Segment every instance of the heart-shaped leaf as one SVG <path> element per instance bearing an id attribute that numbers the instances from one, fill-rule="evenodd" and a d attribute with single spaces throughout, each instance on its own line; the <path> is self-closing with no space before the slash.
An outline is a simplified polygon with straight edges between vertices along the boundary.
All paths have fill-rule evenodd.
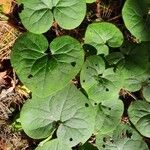
<path id="1" fill-rule="evenodd" d="M 49 2 L 45 0 L 21 0 L 21 4 L 22 2 L 24 6 L 24 10 L 21 12 L 20 16 L 22 23 L 25 27 L 25 28 L 31 32 L 38 34 L 43 33 L 49 30 L 52 25 L 53 21 L 53 15 L 51 10 L 53 6 L 52 3 L 52 1 Z"/>
<path id="2" fill-rule="evenodd" d="M 110 132 L 114 130 L 121 120 L 121 119 L 123 112 L 123 102 L 120 100 L 106 100 L 108 101 L 103 101 L 97 108 L 97 112 L 95 128 L 96 132 L 100 133 L 101 134 L 105 134 Z"/>
<path id="3" fill-rule="evenodd" d="M 82 68 L 81 73 L 80 79 L 82 87 L 85 89 L 90 99 L 96 102 L 97 103 L 110 99 L 118 99 L 119 96 L 120 84 L 117 79 L 118 79 L 115 74 L 112 68 L 105 69 L 105 63 L 103 59 L 99 56 L 92 56 L 88 57 Z"/>
<path id="4" fill-rule="evenodd" d="M 131 121 L 135 126 L 140 133 L 147 137 L 150 137 L 150 105 L 149 103 L 145 101 L 139 101 L 141 100 L 133 102 L 129 109 L 129 116 Z"/>
<path id="5" fill-rule="evenodd" d="M 45 138 L 49 136 L 53 130 L 57 129 L 57 136 L 59 140 L 67 144 L 67 145 L 74 146 L 81 142 L 84 143 L 89 139 L 92 134 L 94 130 L 95 118 L 95 111 L 94 109 L 86 97 L 79 91 L 78 91 L 74 85 L 69 85 L 63 89 L 55 94 L 43 99 L 36 97 L 34 97 L 25 104 L 21 112 L 21 120 L 22 126 L 27 135 L 31 137 L 36 139 Z"/>
<path id="6" fill-rule="evenodd" d="M 80 25 L 85 16 L 86 10 L 86 4 L 84 0 L 49 0 L 51 1 L 43 0 L 21 0 L 21 4 L 22 2 L 24 5 L 24 10 L 21 12 L 20 17 L 23 24 L 29 31 L 38 34 L 43 33 L 49 30 L 52 25 L 54 18 L 56 21 L 62 28 L 67 29 L 71 29 L 75 28 Z"/>
<path id="7" fill-rule="evenodd" d="M 142 84 L 146 81 L 149 76 L 148 70 L 150 65 L 149 60 L 150 52 L 149 54 L 150 47 L 150 43 L 148 42 L 144 42 L 146 43 L 136 44 L 126 43 L 120 48 L 122 53 L 123 53 L 124 57 L 120 63 L 118 64 L 116 73 L 121 77 L 123 82 L 122 81 L 123 87 L 121 88 L 127 89 L 131 91 L 135 91 L 139 90 L 142 86 Z"/>
<path id="8" fill-rule="evenodd" d="M 62 28 L 67 29 L 73 29 L 79 26 L 83 20 L 86 14 L 86 5 L 85 0 L 59 0 L 57 4 L 54 9 L 54 17 L 56 21 Z"/>
<path id="9" fill-rule="evenodd" d="M 43 35 L 37 35 L 29 33 L 26 33 L 20 37 L 16 42 L 13 48 L 11 56 L 11 62 L 17 73 L 17 74 L 22 82 L 36 95 L 40 96 L 41 97 L 45 97 L 61 89 L 67 85 L 74 77 L 79 71 L 80 70 L 83 63 L 84 56 L 83 51 L 79 42 L 71 37 L 67 36 L 58 37 L 52 41 L 49 49 L 48 43 L 46 39 Z"/>
<path id="10" fill-rule="evenodd" d="M 34 150 L 71 150 L 71 148 L 67 145 L 63 143 L 57 139 L 54 139 L 54 140 L 46 142 L 46 143 L 42 145 L 44 146 L 39 146 Z"/>
<path id="11" fill-rule="evenodd" d="M 109 51 L 109 47 L 114 47 L 112 48 L 120 47 L 122 45 L 123 41 L 123 35 L 121 31 L 114 25 L 110 23 L 104 22 L 100 22 L 102 23 L 93 23 L 89 25 L 86 31 L 85 36 L 85 44 L 89 44 L 93 46 L 97 49 L 97 53 L 99 54 L 103 54 L 107 55 Z"/>
<path id="12" fill-rule="evenodd" d="M 144 42 L 140 44 L 125 43 L 121 48 L 120 47 L 122 53 L 123 53 L 125 57 L 124 56 L 125 67 L 128 72 L 128 74 L 133 75 L 131 76 L 140 75 L 146 71 L 144 70 L 147 70 L 149 66 L 150 49 L 150 42 Z"/>
<path id="13" fill-rule="evenodd" d="M 148 146 L 147 145 L 142 138 L 137 132 L 127 125 L 121 124 L 117 126 L 114 131 L 106 134 L 98 134 L 96 139 L 96 146 L 101 150 L 148 150 Z"/>
<path id="14" fill-rule="evenodd" d="M 125 4 L 122 11 L 123 19 L 125 24 L 128 29 L 138 40 L 143 41 L 150 41 L 150 9 L 150 1 L 148 0 L 126 0 Z"/>

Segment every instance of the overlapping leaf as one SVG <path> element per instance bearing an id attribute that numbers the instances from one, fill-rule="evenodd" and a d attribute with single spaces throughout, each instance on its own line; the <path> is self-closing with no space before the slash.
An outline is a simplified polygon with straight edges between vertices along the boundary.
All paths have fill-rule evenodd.
<path id="1" fill-rule="evenodd" d="M 130 119 L 140 133 L 147 137 L 150 137 L 150 105 L 149 103 L 145 101 L 139 101 L 141 100 L 133 102 L 129 109 L 129 115 Z"/>
<path id="2" fill-rule="evenodd" d="M 43 99 L 37 97 L 33 97 L 33 99 L 28 101 L 23 107 L 22 111 L 21 112 L 21 120 L 22 126 L 27 135 L 28 135 L 33 138 L 37 139 L 44 138 L 48 137 L 56 128 L 57 130 L 57 134 L 58 140 L 59 140 L 68 145 L 73 146 L 74 146 L 81 142 L 84 143 L 89 139 L 92 134 L 94 130 L 95 118 L 95 112 L 92 106 L 88 100 L 83 94 L 78 91 L 74 85 L 69 85 L 60 91 L 56 93 L 55 94 Z"/>
<path id="3" fill-rule="evenodd" d="M 106 54 L 106 58 L 105 56 L 106 60 L 109 64 L 110 65 L 116 65 L 121 61 L 124 59 L 124 55 L 120 52 L 113 52 L 111 53 L 107 55 Z"/>
<path id="4" fill-rule="evenodd" d="M 123 102 L 121 100 L 117 100 L 113 99 L 115 100 L 107 100 L 102 102 L 97 108 L 97 112 L 95 128 L 96 132 L 100 134 L 106 134 L 112 132 L 121 121 L 121 119 L 123 112 Z"/>
<path id="5" fill-rule="evenodd" d="M 110 99 L 118 99 L 120 87 L 120 82 L 118 82 L 118 78 L 115 74 L 113 70 L 113 68 L 105 69 L 105 63 L 101 56 L 91 56 L 89 57 L 88 57 L 82 69 L 80 79 L 82 87 L 85 89 L 90 99 L 96 102 L 97 103 Z"/>
<path id="6" fill-rule="evenodd" d="M 85 36 L 85 44 L 89 44 L 93 46 L 97 49 L 97 53 L 99 54 L 103 54 L 107 55 L 109 51 L 109 47 L 115 47 L 113 48 L 120 47 L 122 45 L 123 41 L 123 35 L 121 31 L 114 25 L 110 23 L 104 22 L 100 22 L 102 23 L 93 23 L 89 25 L 86 31 Z"/>
<path id="7" fill-rule="evenodd" d="M 61 89 L 67 85 L 74 77 L 79 71 L 80 70 L 83 63 L 83 51 L 78 41 L 71 37 L 67 36 L 58 37 L 52 41 L 49 49 L 48 43 L 46 39 L 43 35 L 37 35 L 29 33 L 26 33 L 20 37 L 16 42 L 13 48 L 11 56 L 11 61 L 13 66 L 17 73 L 17 74 L 22 82 L 36 95 L 40 96 L 41 97 L 45 97 Z"/>
<path id="8" fill-rule="evenodd" d="M 54 18 L 56 21 L 62 28 L 67 29 L 71 29 L 75 28 L 80 25 L 80 24 L 84 18 L 86 13 L 86 4 L 84 0 L 49 0 L 51 1 L 43 0 L 20 0 L 19 3 L 22 3 L 24 6 L 24 10 L 21 12 L 20 17 L 23 24 L 29 31 L 38 34 L 43 33 L 49 30 L 52 25 Z"/>
<path id="9" fill-rule="evenodd" d="M 124 7 L 122 11 L 122 13 L 124 21 L 125 24 L 128 29 L 138 40 L 143 41 L 150 41 L 150 9 L 150 1 L 148 0 L 126 0 Z"/>
<path id="10" fill-rule="evenodd" d="M 38 146 L 35 150 L 71 150 L 71 148 L 67 145 L 66 145 L 58 140 L 59 139 L 54 139 L 54 140 L 47 142 L 42 146 Z"/>
<path id="11" fill-rule="evenodd" d="M 100 150 L 106 150 L 104 149 L 111 150 L 147 150 L 149 149 L 147 145 L 139 134 L 128 126 L 123 124 L 119 124 L 114 131 L 106 134 L 98 134 L 97 137 L 96 145 L 99 149 Z"/>
<path id="12" fill-rule="evenodd" d="M 137 44 L 125 43 L 121 49 L 122 54 L 123 52 L 124 57 L 120 63 L 118 64 L 117 71 L 116 71 L 119 77 L 120 76 L 122 79 L 123 83 L 123 88 L 127 89 L 131 91 L 135 91 L 139 90 L 142 86 L 142 85 L 149 77 L 149 72 L 148 72 L 150 64 L 149 62 L 150 50 L 150 44 L 149 42 L 145 42 L 147 43 Z"/>
<path id="13" fill-rule="evenodd" d="M 93 143 L 86 142 L 84 145 L 83 144 L 79 150 L 98 150 L 97 147 L 92 144 Z"/>

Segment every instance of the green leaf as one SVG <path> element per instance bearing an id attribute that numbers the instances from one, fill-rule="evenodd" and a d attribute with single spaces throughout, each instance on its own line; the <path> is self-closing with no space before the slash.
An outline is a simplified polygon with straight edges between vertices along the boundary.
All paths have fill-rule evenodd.
<path id="1" fill-rule="evenodd" d="M 150 101 L 150 83 L 148 84 L 147 84 L 143 87 L 143 91 L 141 92 L 143 92 L 143 96 L 149 103 Z"/>
<path id="2" fill-rule="evenodd" d="M 86 12 L 86 4 L 84 0 L 75 0 L 69 1 L 71 0 L 53 0 L 49 1 L 45 0 L 21 0 L 20 2 L 24 4 L 24 10 L 21 12 L 20 17 L 23 24 L 29 31 L 38 34 L 43 33 L 49 30 L 52 25 L 54 18 L 62 28 L 67 29 L 71 29 L 75 28 L 80 25 L 85 16 Z"/>
<path id="3" fill-rule="evenodd" d="M 136 125 L 138 130 L 139 130 L 141 134 L 147 137 L 150 137 L 150 112 L 149 115 L 147 115 L 143 117 L 141 117 L 137 123 L 137 125 Z"/>
<path id="4" fill-rule="evenodd" d="M 129 113 L 130 119 L 135 125 L 137 123 L 139 119 L 149 114 L 150 112 L 150 104 L 148 102 L 140 100 L 136 101 L 134 101 L 129 108 L 129 112 L 128 110 Z"/>
<path id="5" fill-rule="evenodd" d="M 132 34 L 139 40 L 142 41 L 150 41 L 150 23 L 150 1 L 148 0 L 126 0 L 126 1 L 123 8 L 122 13 L 123 19 L 126 26 L 131 33 Z"/>
<path id="6" fill-rule="evenodd" d="M 87 142 L 78 150 L 98 150 L 97 147 L 96 147 L 92 144 Z"/>
<path id="7" fill-rule="evenodd" d="M 43 146 L 39 146 L 34 150 L 71 150 L 71 148 L 67 145 L 61 142 L 57 139 L 54 139 L 54 140 L 46 142 Z"/>
<path id="8" fill-rule="evenodd" d="M 81 71 L 80 80 L 82 86 L 88 94 L 89 98 L 97 103 L 110 99 L 118 99 L 119 95 L 118 95 L 120 88 L 120 82 L 119 84 L 118 79 L 115 75 L 113 68 L 105 69 L 105 64 L 103 59 L 99 56 L 91 56 L 87 58 L 86 62 L 85 62 Z"/>
<path id="9" fill-rule="evenodd" d="M 96 0 L 86 0 L 86 3 L 91 3 L 96 2 Z"/>
<path id="10" fill-rule="evenodd" d="M 93 23 L 89 25 L 86 31 L 85 36 L 85 44 L 89 44 L 93 46 L 97 49 L 98 53 L 99 54 L 103 54 L 107 55 L 109 51 L 109 47 L 114 47 L 112 48 L 120 47 L 122 45 L 123 41 L 123 35 L 121 31 L 114 25 L 110 23 L 104 22 L 100 22 L 102 23 Z"/>
<path id="11" fill-rule="evenodd" d="M 124 55 L 120 52 L 113 52 L 109 54 L 105 57 L 107 61 L 109 64 L 110 65 L 115 65 L 119 63 L 123 58 L 124 60 Z"/>
<path id="12" fill-rule="evenodd" d="M 133 102 L 129 109 L 129 116 L 131 121 L 135 126 L 140 133 L 147 137 L 150 137 L 150 103 L 149 103 L 145 101 L 139 101 L 141 100 Z"/>
<path id="13" fill-rule="evenodd" d="M 74 77 L 80 70 L 83 63 L 84 56 L 83 51 L 79 42 L 73 38 L 68 36 L 64 36 L 60 37 L 57 38 L 52 41 L 49 49 L 48 43 L 46 39 L 43 35 L 37 35 L 29 33 L 26 33 L 20 37 L 16 42 L 13 48 L 11 55 L 11 62 L 20 79 L 34 94 L 39 96 L 40 97 L 45 97 L 61 89 L 67 85 Z"/>
<path id="14" fill-rule="evenodd" d="M 116 73 L 121 77 L 122 83 L 124 85 L 121 87 L 130 91 L 135 91 L 139 90 L 142 86 L 142 84 L 146 81 L 149 76 L 148 70 L 149 70 L 150 63 L 149 62 L 149 57 L 150 43 L 148 42 L 143 42 L 145 43 L 137 44 L 126 43 L 121 47 L 121 51 L 124 55 L 124 59 L 121 60 L 123 61 L 120 61 L 117 67 L 117 69 Z"/>
<path id="15" fill-rule="evenodd" d="M 141 140 L 131 140 L 127 141 L 124 145 L 123 150 L 130 150 L 128 149 L 134 150 L 138 150 L 136 149 L 141 150 L 149 150 L 149 149 L 145 142 Z"/>
<path id="16" fill-rule="evenodd" d="M 66 145 L 74 146 L 81 142 L 84 143 L 89 139 L 92 134 L 94 130 L 95 118 L 95 111 L 94 109 L 86 97 L 79 91 L 78 91 L 74 85 L 70 85 L 68 86 L 67 86 L 63 89 L 55 94 L 43 99 L 36 97 L 34 97 L 25 104 L 21 112 L 21 120 L 22 126 L 26 134 L 31 137 L 36 139 L 45 138 L 49 136 L 53 130 L 57 129 L 57 138 L 64 143 L 68 144 Z"/>
<path id="17" fill-rule="evenodd" d="M 98 134 L 96 138 L 96 146 L 101 150 L 132 150 L 148 150 L 148 146 L 147 145 L 139 134 L 134 130 L 127 125 L 125 124 L 121 124 L 117 126 L 114 131 L 106 134 Z"/>
<path id="18" fill-rule="evenodd" d="M 21 12 L 20 17 L 22 22 L 26 29 L 30 31 L 31 32 L 38 34 L 43 33 L 49 30 L 52 25 L 53 21 L 53 15 L 51 10 L 53 6 L 52 3 L 52 1 L 49 2 L 45 0 L 26 0 L 28 1 L 23 1 L 24 6 L 24 10 Z"/>
<path id="19" fill-rule="evenodd" d="M 86 14 L 86 5 L 85 0 L 59 0 L 59 1 L 56 6 L 54 10 L 54 17 L 56 21 L 60 26 L 61 27 L 65 29 L 73 29 L 79 26 L 83 20 Z"/>
<path id="20" fill-rule="evenodd" d="M 150 52 L 149 54 L 150 48 L 150 42 L 144 42 L 140 44 L 138 44 L 126 43 L 120 48 L 122 53 L 123 53 L 125 57 L 124 61 L 125 63 L 125 67 L 128 72 L 127 73 L 133 76 L 137 75 L 141 75 L 142 74 L 148 69 L 149 65 L 149 60 Z"/>
<path id="21" fill-rule="evenodd" d="M 121 120 L 121 119 L 123 112 L 123 102 L 120 100 L 106 100 L 108 101 L 103 101 L 97 108 L 97 113 L 95 127 L 96 132 L 100 133 L 101 134 L 105 134 L 110 132 L 114 130 Z"/>

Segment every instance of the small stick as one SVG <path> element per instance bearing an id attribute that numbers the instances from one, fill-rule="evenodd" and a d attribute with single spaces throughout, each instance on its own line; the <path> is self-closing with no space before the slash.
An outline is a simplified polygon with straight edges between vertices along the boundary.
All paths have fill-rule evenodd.
<path id="1" fill-rule="evenodd" d="M 116 16 L 108 20 L 109 21 L 115 20 L 121 17 L 121 15 L 117 15 L 119 16 Z"/>
<path id="2" fill-rule="evenodd" d="M 97 9 L 97 11 L 96 15 L 99 20 L 101 17 L 100 10 L 100 6 L 101 0 L 96 0 L 97 7 L 96 11 Z"/>

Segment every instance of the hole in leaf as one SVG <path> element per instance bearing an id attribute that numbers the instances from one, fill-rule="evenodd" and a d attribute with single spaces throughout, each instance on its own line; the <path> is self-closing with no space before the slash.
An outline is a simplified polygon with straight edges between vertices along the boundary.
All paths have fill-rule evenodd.
<path id="1" fill-rule="evenodd" d="M 31 75 L 28 75 L 29 80 L 30 79 L 34 76 L 30 74 Z"/>
<path id="2" fill-rule="evenodd" d="M 106 88 L 106 92 L 110 91 L 108 90 L 110 89 Z"/>
<path id="3" fill-rule="evenodd" d="M 121 133 L 122 137 L 126 136 L 125 135 L 125 133 Z"/>
<path id="4" fill-rule="evenodd" d="M 71 62 L 71 64 L 74 68 L 76 66 L 76 62 Z"/>
<path id="5" fill-rule="evenodd" d="M 102 145 L 103 148 L 105 148 L 105 145 Z"/>
<path id="6" fill-rule="evenodd" d="M 132 133 L 127 130 L 126 129 L 126 134 L 128 138 L 131 138 L 132 134 Z"/>
<path id="7" fill-rule="evenodd" d="M 94 103 L 95 107 L 97 104 L 98 103 Z"/>
<path id="8" fill-rule="evenodd" d="M 87 103 L 85 103 L 85 107 L 89 107 L 89 104 Z"/>
<path id="9" fill-rule="evenodd" d="M 106 142 L 106 138 L 104 136 L 103 141 L 104 142 Z"/>
<path id="10" fill-rule="evenodd" d="M 73 141 L 72 137 L 71 139 L 70 137 L 69 141 Z"/>
<path id="11" fill-rule="evenodd" d="M 111 139 L 110 142 L 113 143 L 114 143 L 114 140 Z"/>
<path id="12" fill-rule="evenodd" d="M 82 81 L 85 82 L 85 80 Z"/>
<path id="13" fill-rule="evenodd" d="M 99 74 L 98 77 L 102 77 L 103 74 Z"/>
<path id="14" fill-rule="evenodd" d="M 88 70 L 88 67 L 87 68 Z"/>
<path id="15" fill-rule="evenodd" d="M 95 66 L 98 66 L 98 64 L 95 64 Z"/>
<path id="16" fill-rule="evenodd" d="M 107 108 L 110 110 L 111 110 L 111 108 Z"/>

